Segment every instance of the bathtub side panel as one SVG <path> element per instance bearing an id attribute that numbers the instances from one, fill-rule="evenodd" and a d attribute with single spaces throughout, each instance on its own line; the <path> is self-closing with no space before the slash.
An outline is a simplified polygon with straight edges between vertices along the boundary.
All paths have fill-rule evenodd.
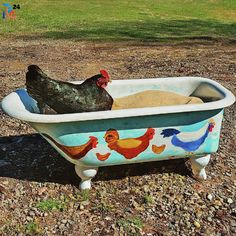
<path id="1" fill-rule="evenodd" d="M 223 112 L 223 109 L 210 111 L 200 112 L 177 113 L 173 114 L 148 116 L 114 119 L 78 122 L 74 122 L 50 124 L 35 123 L 31 124 L 38 132 L 42 134 L 57 151 L 68 160 L 75 164 L 77 163 L 88 166 L 102 166 L 152 161 L 171 159 L 193 155 L 202 155 L 208 153 L 217 152 Z"/>

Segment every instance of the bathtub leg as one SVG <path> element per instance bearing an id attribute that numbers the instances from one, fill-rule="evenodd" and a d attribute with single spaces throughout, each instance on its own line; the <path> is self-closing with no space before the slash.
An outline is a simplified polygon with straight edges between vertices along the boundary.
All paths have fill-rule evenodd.
<path id="1" fill-rule="evenodd" d="M 85 166 L 75 165 L 75 170 L 77 174 L 81 179 L 80 186 L 79 186 L 81 190 L 90 189 L 91 187 L 91 180 L 97 173 L 98 168 L 96 167 L 91 167 Z"/>
<path id="2" fill-rule="evenodd" d="M 193 174 L 195 178 L 201 180 L 205 180 L 207 177 L 205 170 L 205 168 L 209 162 L 210 158 L 210 154 L 208 154 L 208 155 L 200 157 L 193 157 L 195 156 L 190 157 L 191 166 Z"/>

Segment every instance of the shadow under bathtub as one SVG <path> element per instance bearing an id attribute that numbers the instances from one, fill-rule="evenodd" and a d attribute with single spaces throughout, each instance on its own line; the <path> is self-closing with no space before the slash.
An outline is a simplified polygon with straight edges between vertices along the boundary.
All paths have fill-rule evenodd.
<path id="1" fill-rule="evenodd" d="M 74 165 L 67 161 L 61 156 L 38 134 L 32 134 L 30 135 L 25 135 L 4 137 L 0 137 L 0 176 L 39 182 L 51 182 L 65 184 L 71 184 L 78 186 L 80 179 L 75 173 L 74 169 Z M 93 181 L 103 180 L 103 181 L 123 178 L 127 176 L 139 176 L 156 173 L 168 173 L 172 172 L 184 175 L 190 175 L 191 173 L 184 164 L 185 160 L 183 159 L 175 159 L 177 160 L 152 162 L 137 164 L 123 165 L 104 167 L 100 167 L 97 175 Z"/>

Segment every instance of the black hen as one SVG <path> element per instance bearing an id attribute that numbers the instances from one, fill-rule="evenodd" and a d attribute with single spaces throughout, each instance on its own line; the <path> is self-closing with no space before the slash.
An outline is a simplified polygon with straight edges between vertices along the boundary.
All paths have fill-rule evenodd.
<path id="1" fill-rule="evenodd" d="M 77 85 L 67 82 L 59 81 L 49 78 L 38 66 L 34 65 L 30 65 L 26 74 L 26 82 L 27 92 L 36 100 L 41 111 L 45 104 L 47 105 L 59 114 L 68 113 L 87 112 L 107 110 L 111 110 L 113 100 L 109 93 L 104 89 L 110 81 L 108 73 L 104 70 L 101 70 L 99 74 L 87 79 L 81 84 Z"/>

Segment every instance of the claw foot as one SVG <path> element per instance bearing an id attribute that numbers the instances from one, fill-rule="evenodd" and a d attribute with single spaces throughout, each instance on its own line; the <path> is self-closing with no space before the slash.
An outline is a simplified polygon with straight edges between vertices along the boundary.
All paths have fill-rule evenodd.
<path id="1" fill-rule="evenodd" d="M 209 162 L 210 158 L 210 154 L 208 154 L 208 155 L 200 157 L 193 157 L 195 156 L 190 157 L 191 166 L 194 178 L 198 179 L 199 180 L 206 180 L 207 178 L 206 171 L 205 173 L 205 168 Z"/>
<path id="2" fill-rule="evenodd" d="M 97 173 L 98 168 L 96 167 L 91 167 L 85 166 L 75 165 L 75 170 L 77 174 L 81 179 L 80 185 L 79 186 L 81 190 L 90 189 L 91 189 L 91 180 Z"/>

